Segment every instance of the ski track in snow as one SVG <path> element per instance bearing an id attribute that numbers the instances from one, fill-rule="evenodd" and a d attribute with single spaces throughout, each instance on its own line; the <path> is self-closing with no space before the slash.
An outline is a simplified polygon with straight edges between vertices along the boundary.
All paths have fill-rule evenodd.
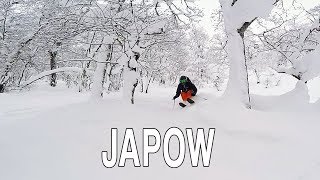
<path id="1" fill-rule="evenodd" d="M 120 100 L 120 94 L 108 94 L 100 101 L 91 101 L 88 94 L 75 93 L 74 91 L 35 91 L 18 94 L 6 94 L 0 95 L 0 179 L 21 179 L 28 180 L 45 179 L 49 180 L 66 179 L 161 179 L 219 179 L 232 180 L 236 179 L 257 180 L 267 180 L 302 179 L 315 180 L 319 178 L 320 146 L 318 142 L 319 113 L 313 112 L 268 112 L 252 111 L 233 106 L 209 93 L 200 91 L 199 96 L 209 98 L 205 101 L 199 97 L 194 98 L 197 103 L 183 109 L 178 106 L 178 100 L 173 110 L 173 102 L 171 98 L 176 90 L 171 88 L 151 89 L 151 94 L 143 94 L 137 93 L 136 102 L 134 106 Z M 141 135 L 142 128 L 157 128 L 163 134 L 170 127 L 178 127 L 184 132 L 185 128 L 217 128 L 214 143 L 210 168 L 191 168 L 188 150 L 186 150 L 185 161 L 180 168 L 174 169 L 167 167 L 162 156 L 162 149 L 156 154 L 150 155 L 150 168 L 135 168 L 130 160 L 126 163 L 126 168 L 119 168 L 107 169 L 102 165 L 100 155 L 102 150 L 110 150 L 110 134 L 111 128 L 119 128 L 118 145 L 120 149 L 125 128 L 134 128 L 140 160 L 142 160 L 142 146 Z M 177 153 L 177 145 L 173 143 L 171 147 L 173 153 Z"/>

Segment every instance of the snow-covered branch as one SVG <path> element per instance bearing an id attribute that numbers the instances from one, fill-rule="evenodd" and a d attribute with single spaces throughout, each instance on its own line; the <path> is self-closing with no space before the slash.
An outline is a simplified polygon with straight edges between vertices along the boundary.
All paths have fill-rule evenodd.
<path id="1" fill-rule="evenodd" d="M 83 71 L 83 69 L 82 68 L 74 67 L 61 67 L 63 68 L 58 68 L 53 70 L 45 71 L 37 75 L 32 77 L 28 80 L 20 84 L 22 84 L 21 86 L 22 88 L 27 86 L 42 78 L 46 76 L 48 76 L 54 73 L 63 72 L 75 72 L 82 73 Z"/>

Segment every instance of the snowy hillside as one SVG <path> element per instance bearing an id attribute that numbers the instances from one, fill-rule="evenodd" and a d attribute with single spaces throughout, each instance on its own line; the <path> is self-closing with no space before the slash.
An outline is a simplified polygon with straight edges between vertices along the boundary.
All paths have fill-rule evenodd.
<path id="1" fill-rule="evenodd" d="M 216 97 L 213 89 L 201 89 L 194 105 L 185 109 L 173 105 L 171 97 L 176 89 L 168 88 L 151 87 L 150 94 L 138 94 L 135 106 L 122 101 L 120 94 L 109 94 L 100 101 L 90 101 L 87 93 L 76 93 L 72 90 L 61 87 L 54 89 L 41 86 L 32 91 L 22 93 L 0 94 L 0 115 L 0 179 L 48 180 L 67 179 L 129 179 L 218 179 L 275 180 L 292 179 L 315 180 L 320 177 L 320 146 L 318 142 L 320 121 L 319 104 L 301 107 L 301 111 L 292 108 L 293 97 L 275 96 L 274 101 L 286 97 L 282 103 L 282 110 L 275 108 L 266 112 L 245 109 L 228 103 Z M 150 154 L 150 168 L 134 167 L 132 161 L 127 161 L 125 168 L 116 167 L 111 169 L 105 168 L 101 161 L 101 151 L 110 150 L 110 134 L 111 128 L 119 128 L 119 149 L 121 145 L 125 128 L 134 128 L 140 158 L 142 154 L 142 128 L 156 128 L 163 134 L 169 127 L 179 127 L 183 132 L 185 128 L 216 128 L 210 167 L 206 168 L 201 167 L 195 168 L 191 167 L 188 151 L 186 151 L 185 161 L 180 168 L 172 169 L 167 166 L 163 159 L 161 150 L 155 154 Z M 255 104 L 262 106 L 272 103 L 272 97 L 267 100 L 261 96 L 254 96 Z M 171 141 L 173 145 L 172 152 L 177 155 L 176 138 Z"/>
<path id="2" fill-rule="evenodd" d="M 0 180 L 205 180 L 320 180 L 320 175 L 320 0 L 74 0 L 0 0 Z"/>

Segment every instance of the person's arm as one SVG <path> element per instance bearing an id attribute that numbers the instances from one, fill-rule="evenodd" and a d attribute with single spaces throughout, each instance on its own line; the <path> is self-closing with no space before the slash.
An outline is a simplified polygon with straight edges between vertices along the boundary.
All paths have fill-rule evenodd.
<path id="1" fill-rule="evenodd" d="M 179 84 L 176 91 L 176 95 L 172 98 L 174 99 L 178 98 L 180 96 L 182 88 L 181 84 Z"/>
<path id="2" fill-rule="evenodd" d="M 195 85 L 193 83 L 189 83 L 191 84 L 191 88 L 194 94 L 198 93 L 197 92 L 197 89 Z"/>

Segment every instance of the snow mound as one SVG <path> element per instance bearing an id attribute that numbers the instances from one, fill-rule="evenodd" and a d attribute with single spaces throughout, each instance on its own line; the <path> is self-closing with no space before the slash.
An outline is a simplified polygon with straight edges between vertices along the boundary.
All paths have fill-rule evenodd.
<path id="1" fill-rule="evenodd" d="M 253 108 L 257 110 L 266 111 L 281 111 L 292 112 L 297 111 L 299 112 L 314 111 L 315 107 L 314 105 L 309 103 L 310 97 L 308 93 L 308 88 L 306 84 L 300 81 L 298 81 L 295 88 L 291 91 L 282 95 L 278 96 L 266 96 L 252 95 L 252 100 Z"/>

